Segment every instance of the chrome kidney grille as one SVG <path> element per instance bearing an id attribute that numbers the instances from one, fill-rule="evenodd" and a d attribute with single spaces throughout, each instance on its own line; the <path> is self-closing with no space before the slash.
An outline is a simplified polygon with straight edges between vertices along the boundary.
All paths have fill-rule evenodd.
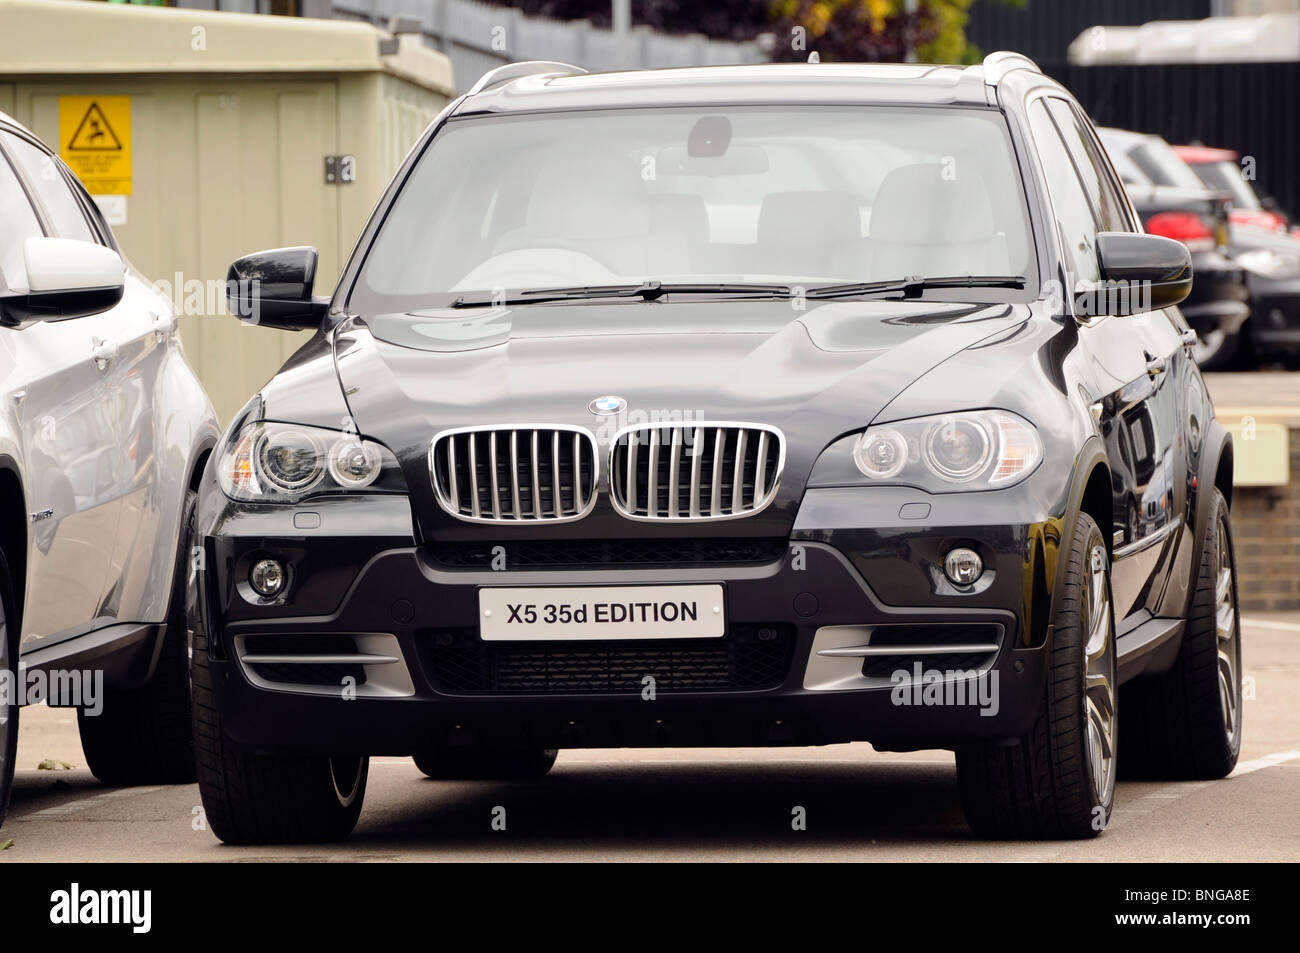
<path id="1" fill-rule="evenodd" d="M 626 428 L 614 436 L 609 454 L 609 481 L 612 504 L 625 517 L 637 520 L 718 520 L 745 517 L 763 510 L 776 496 L 784 462 L 784 438 L 777 428 L 747 423 L 716 422 L 650 424 Z"/>
<path id="2" fill-rule="evenodd" d="M 477 522 L 562 522 L 583 518 L 594 507 L 599 471 L 597 446 L 593 435 L 585 429 L 560 425 L 520 426 L 463 428 L 441 432 L 432 441 L 429 453 L 430 474 L 438 501 L 444 510 L 462 520 Z"/>

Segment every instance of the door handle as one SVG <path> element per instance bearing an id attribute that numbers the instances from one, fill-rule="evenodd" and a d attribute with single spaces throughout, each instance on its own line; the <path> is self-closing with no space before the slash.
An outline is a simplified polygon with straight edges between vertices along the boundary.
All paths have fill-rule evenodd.
<path id="1" fill-rule="evenodd" d="M 1165 372 L 1166 368 L 1166 362 L 1165 358 L 1153 355 L 1148 352 L 1144 351 L 1144 355 L 1146 359 L 1146 371 L 1149 377 L 1153 378 Z"/>
<path id="2" fill-rule="evenodd" d="M 92 337 L 92 356 L 100 372 L 106 370 L 108 366 L 118 355 L 119 348 L 115 343 L 109 342 L 97 337 Z"/>

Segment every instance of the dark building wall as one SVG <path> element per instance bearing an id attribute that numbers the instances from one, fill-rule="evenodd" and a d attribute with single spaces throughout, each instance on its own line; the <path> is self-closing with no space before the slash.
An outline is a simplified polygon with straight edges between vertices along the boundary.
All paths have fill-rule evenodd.
<path id="1" fill-rule="evenodd" d="M 1043 66 L 1066 62 L 1068 45 L 1084 30 L 1095 25 L 1123 26 L 1136 25 L 1159 19 L 1202 19 L 1211 15 L 1212 0 L 1028 0 L 1023 8 L 1011 7 L 993 0 L 978 0 L 972 7 L 966 30 L 967 37 L 985 53 L 997 50 L 1012 50 L 1026 54 Z"/>

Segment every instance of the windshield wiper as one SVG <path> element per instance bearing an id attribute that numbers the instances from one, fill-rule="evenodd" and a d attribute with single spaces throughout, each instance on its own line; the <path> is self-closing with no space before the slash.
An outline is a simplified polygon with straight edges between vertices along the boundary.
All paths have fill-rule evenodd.
<path id="1" fill-rule="evenodd" d="M 868 282 L 859 282 L 818 286 L 807 289 L 806 298 L 831 298 L 874 294 L 885 295 L 900 295 L 905 298 L 917 297 L 926 290 L 950 288 L 1022 288 L 1026 287 L 1026 278 L 1022 276 L 957 276 L 929 277 L 914 276 L 895 280 Z"/>
<path id="2" fill-rule="evenodd" d="M 458 297 L 451 306 L 458 309 L 544 303 L 571 300 L 637 298 L 651 302 L 667 294 L 687 294 L 787 298 L 794 297 L 794 286 L 783 284 L 742 283 L 667 283 L 651 280 L 640 284 L 546 288 L 525 290 L 506 298 L 476 298 Z M 875 295 L 900 295 L 905 298 L 914 298 L 929 289 L 992 287 L 1024 288 L 1027 280 L 1022 276 L 951 276 L 926 278 L 915 276 L 906 278 L 883 281 L 846 283 L 809 287 L 803 295 L 811 299 Z"/>
<path id="3" fill-rule="evenodd" d="M 533 304 L 557 301 L 608 298 L 640 298 L 645 301 L 656 300 L 666 294 L 708 294 L 747 295 L 767 297 L 789 297 L 793 291 L 789 285 L 773 284 L 713 283 L 663 283 L 659 281 L 647 281 L 637 285 L 589 286 L 562 288 L 548 288 L 525 290 L 512 297 L 501 299 L 486 298 L 482 299 L 457 298 L 452 304 L 452 308 L 484 307 L 498 305 Z"/>

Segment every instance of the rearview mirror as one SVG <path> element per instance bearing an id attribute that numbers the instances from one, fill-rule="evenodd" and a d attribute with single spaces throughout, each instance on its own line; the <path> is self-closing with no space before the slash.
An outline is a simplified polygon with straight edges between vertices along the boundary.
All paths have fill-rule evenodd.
<path id="1" fill-rule="evenodd" d="M 1172 239 L 1148 234 L 1120 232 L 1102 232 L 1097 235 L 1097 251 L 1100 275 L 1100 282 L 1075 292 L 1075 309 L 1078 316 L 1121 316 L 1143 313 L 1176 305 L 1187 297 L 1192 287 L 1193 276 L 1190 253 L 1185 245 Z"/>
<path id="2" fill-rule="evenodd" d="M 328 309 L 329 297 L 312 297 L 318 257 L 315 247 L 298 246 L 261 251 L 238 259 L 230 267 L 227 278 L 227 300 L 230 312 L 248 323 L 290 330 L 318 329 Z"/>
<path id="3" fill-rule="evenodd" d="M 124 263 L 117 251 L 88 241 L 34 236 L 24 241 L 24 261 L 27 277 L 27 290 L 9 292 L 0 297 L 0 323 L 10 327 L 23 327 L 37 321 L 59 321 L 96 314 L 110 309 L 120 302 L 124 293 Z"/>

